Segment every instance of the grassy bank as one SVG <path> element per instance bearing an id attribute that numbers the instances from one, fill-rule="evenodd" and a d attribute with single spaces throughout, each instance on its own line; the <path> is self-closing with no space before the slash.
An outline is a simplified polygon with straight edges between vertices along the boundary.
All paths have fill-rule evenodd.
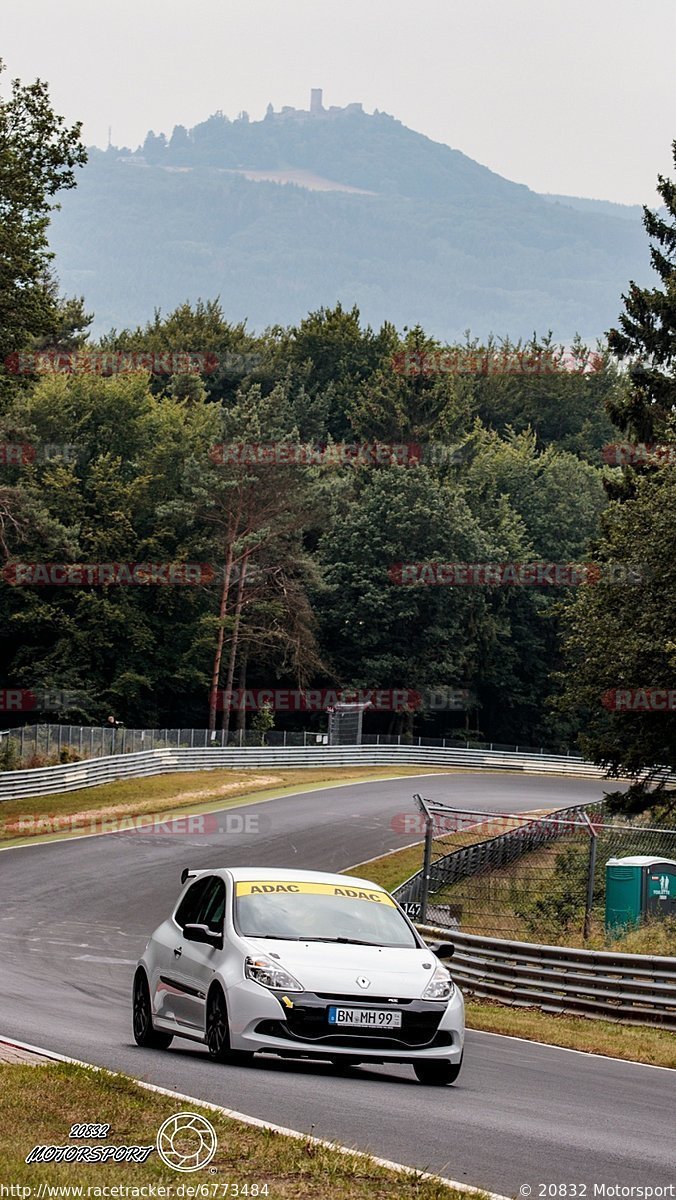
<path id="1" fill-rule="evenodd" d="M 231 1195 L 266 1196 L 271 1200 L 320 1200 L 329 1195 L 336 1200 L 459 1200 L 464 1194 L 437 1181 L 421 1179 L 419 1174 L 401 1174 L 383 1167 L 366 1156 L 347 1155 L 315 1143 L 252 1127 L 204 1108 L 144 1090 L 125 1076 L 60 1064 L 30 1066 L 0 1065 L 0 1156 L 5 1182 L 32 1186 L 34 1196 L 41 1184 L 91 1187 L 161 1185 L 169 1189 L 163 1196 L 176 1197 L 179 1184 L 206 1185 L 204 1195 L 220 1200 Z M 71 1125 L 87 1122 L 109 1123 L 111 1129 L 101 1145 L 154 1145 L 159 1126 L 168 1118 L 183 1110 L 203 1115 L 213 1124 L 219 1143 L 214 1157 L 205 1168 L 183 1175 L 165 1165 L 154 1151 L 145 1164 L 24 1163 L 34 1145 L 96 1145 L 91 1137 L 69 1139 Z M 225 1072 L 229 1069 L 208 1064 L 204 1069 Z M 278 1123 L 285 1123 L 282 1105 Z"/>
<path id="2" fill-rule="evenodd" d="M 468 997 L 466 1001 L 466 1019 L 468 1028 L 518 1037 L 597 1054 L 676 1069 L 676 1034 L 667 1030 L 642 1026 L 635 1026 L 601 1019 L 543 1013 L 536 1009 L 521 1009 Z"/>

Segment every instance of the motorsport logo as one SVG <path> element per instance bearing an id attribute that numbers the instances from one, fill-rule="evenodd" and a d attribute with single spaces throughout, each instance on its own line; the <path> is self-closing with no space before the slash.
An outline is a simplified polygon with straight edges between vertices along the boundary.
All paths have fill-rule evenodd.
<path id="1" fill-rule="evenodd" d="M 168 1167 L 181 1172 L 191 1172 L 206 1167 L 213 1158 L 217 1148 L 217 1134 L 211 1122 L 198 1114 L 187 1112 L 181 1112 L 166 1120 L 159 1129 L 156 1141 L 157 1154 Z"/>
<path id="2" fill-rule="evenodd" d="M 76 1144 L 72 1141 L 62 1146 L 51 1144 L 34 1146 L 24 1160 L 26 1164 L 45 1163 L 85 1163 L 89 1164 L 108 1163 L 145 1163 L 156 1148 L 154 1144 L 146 1145 L 142 1144 L 118 1145 L 102 1144 L 102 1140 L 107 1139 L 110 1132 L 110 1125 L 99 1123 L 79 1123 L 71 1126 L 68 1139 L 100 1139 L 97 1144 Z"/>
<path id="3" fill-rule="evenodd" d="M 66 1145 L 35 1145 L 24 1160 L 27 1164 L 42 1163 L 145 1163 L 155 1150 L 164 1164 L 175 1171 L 192 1172 L 207 1166 L 215 1154 L 218 1142 L 216 1132 L 210 1121 L 196 1113 L 180 1112 L 163 1123 L 158 1131 L 155 1144 L 114 1145 L 101 1143 L 110 1135 L 110 1125 L 99 1123 L 79 1123 L 71 1126 L 68 1139 L 100 1139 L 97 1144 L 76 1144 L 72 1141 Z"/>

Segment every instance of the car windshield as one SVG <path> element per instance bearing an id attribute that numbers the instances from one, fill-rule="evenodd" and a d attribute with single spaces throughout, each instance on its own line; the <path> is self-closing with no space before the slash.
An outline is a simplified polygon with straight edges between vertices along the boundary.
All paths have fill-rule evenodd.
<path id="1" fill-rule="evenodd" d="M 410 927 L 390 897 L 380 888 L 353 886 L 346 880 L 346 884 L 261 880 L 236 883 L 235 893 L 235 921 L 238 932 L 244 936 L 414 948 L 419 945 Z"/>

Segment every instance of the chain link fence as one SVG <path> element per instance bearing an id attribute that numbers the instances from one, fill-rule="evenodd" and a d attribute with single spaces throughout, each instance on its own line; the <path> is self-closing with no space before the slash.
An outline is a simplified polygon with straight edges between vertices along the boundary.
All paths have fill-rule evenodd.
<path id="1" fill-rule="evenodd" d="M 63 724 L 37 724 L 0 731 L 0 768 L 10 769 L 22 766 L 36 766 L 59 762 L 160 749 L 227 747 L 306 747 L 329 744 L 329 734 L 317 731 L 267 731 L 263 734 L 253 731 L 230 730 L 227 734 L 222 730 L 211 731 L 201 728 L 132 729 L 120 726 L 79 726 Z M 519 746 L 455 738 L 429 738 L 382 734 L 361 734 L 355 744 L 370 746 L 422 746 L 434 748 L 467 749 L 546 755 L 551 752 L 541 747 Z"/>
<path id="2" fill-rule="evenodd" d="M 636 855 L 676 860 L 676 831 L 611 817 L 603 803 L 545 814 L 522 815 L 476 813 L 431 803 L 418 798 L 421 814 L 411 814 L 410 831 L 425 832 L 422 868 L 393 893 L 415 919 L 477 935 L 554 944 L 571 943 L 571 939 L 605 935 L 606 862 L 610 859 Z"/>

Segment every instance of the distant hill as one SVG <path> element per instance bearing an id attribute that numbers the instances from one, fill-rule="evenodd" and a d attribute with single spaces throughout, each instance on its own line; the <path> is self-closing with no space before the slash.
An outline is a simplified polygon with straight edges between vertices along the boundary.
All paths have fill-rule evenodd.
<path id="1" fill-rule="evenodd" d="M 258 122 L 215 115 L 189 131 L 177 126 L 169 140 L 151 133 L 137 152 L 122 148 L 94 149 L 74 191 L 65 194 L 52 224 L 51 241 L 63 292 L 84 295 L 88 307 L 96 311 L 96 332 L 145 322 L 158 306 L 165 312 L 186 299 L 220 297 L 226 316 L 259 329 L 274 323 L 294 323 L 321 305 L 357 303 L 365 319 L 375 325 L 388 318 L 400 327 L 420 322 L 430 333 L 452 340 L 469 328 L 481 338 L 492 332 L 526 337 L 551 328 L 558 339 L 568 340 L 576 331 L 593 340 L 616 321 L 628 280 L 649 281 L 648 248 L 639 213 L 614 212 L 625 207 L 564 197 L 541 196 L 498 175 L 459 152 L 411 130 L 384 113 L 366 114 L 351 107 L 323 118 L 300 113 L 271 114 Z"/>
<path id="2" fill-rule="evenodd" d="M 548 193 L 543 193 L 541 198 L 551 203 L 562 204 L 581 211 L 592 212 L 628 219 L 633 221 L 642 220 L 643 210 L 642 205 L 631 205 L 602 200 L 567 196 Z"/>

